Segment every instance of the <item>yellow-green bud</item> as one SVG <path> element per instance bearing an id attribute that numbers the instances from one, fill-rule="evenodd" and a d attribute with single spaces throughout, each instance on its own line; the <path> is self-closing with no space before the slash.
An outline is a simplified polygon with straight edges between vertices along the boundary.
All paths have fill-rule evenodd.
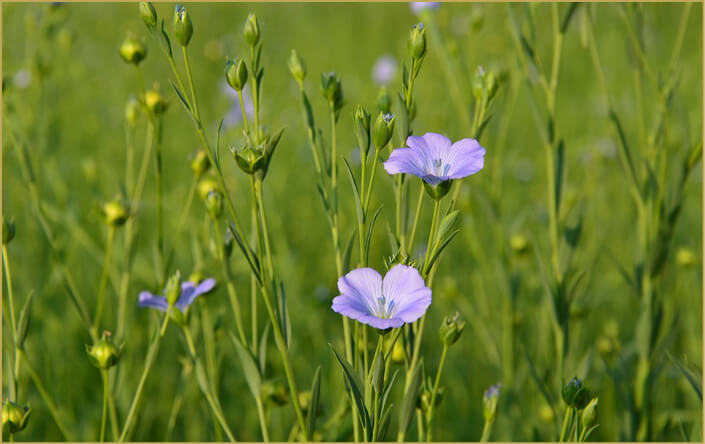
<path id="1" fill-rule="evenodd" d="M 521 234 L 514 234 L 510 239 L 510 244 L 511 248 L 515 253 L 520 254 L 525 253 L 528 249 L 528 240 Z"/>
<path id="2" fill-rule="evenodd" d="M 132 34 L 128 34 L 121 46 L 119 52 L 124 61 L 131 64 L 137 65 L 147 56 L 147 49 L 143 41 L 137 38 Z"/>
<path id="3" fill-rule="evenodd" d="M 221 215 L 223 207 L 223 197 L 221 193 L 217 191 L 212 191 L 208 193 L 205 202 L 206 206 L 209 212 L 213 217 L 217 218 Z"/>
<path id="4" fill-rule="evenodd" d="M 478 66 L 478 67 L 473 78 L 472 85 L 472 89 L 473 95 L 476 100 L 481 101 L 485 86 L 485 78 L 486 74 L 482 66 Z"/>
<path id="5" fill-rule="evenodd" d="M 373 140 L 375 148 L 379 150 L 388 144 L 393 134 L 395 121 L 395 116 L 389 113 L 384 113 L 380 112 L 375 122 L 373 132 Z"/>
<path id="6" fill-rule="evenodd" d="M 121 351 L 111 340 L 111 334 L 106 331 L 103 334 L 100 340 L 96 342 L 93 346 L 86 345 L 86 350 L 91 364 L 100 369 L 105 370 L 117 364 L 119 360 Z"/>
<path id="7" fill-rule="evenodd" d="M 158 20 L 158 16 L 156 11 L 154 7 L 151 2 L 139 2 L 139 13 L 145 24 L 150 31 L 157 27 Z"/>
<path id="8" fill-rule="evenodd" d="M 679 248 L 676 253 L 676 261 L 680 267 L 688 268 L 694 266 L 697 262 L 697 257 L 695 253 L 691 250 L 687 248 Z"/>
<path id="9" fill-rule="evenodd" d="M 174 19 L 174 34 L 178 43 L 185 48 L 188 45 L 193 35 L 193 24 L 187 11 L 183 5 L 179 4 L 175 6 Z"/>
<path id="10" fill-rule="evenodd" d="M 588 429 L 594 424 L 597 417 L 598 398 L 592 398 L 584 409 L 581 416 L 581 423 L 584 430 Z"/>
<path id="11" fill-rule="evenodd" d="M 200 177 L 200 175 L 206 172 L 211 165 L 211 163 L 205 151 L 200 148 L 193 156 L 191 160 L 191 168 L 196 177 Z"/>
<path id="12" fill-rule="evenodd" d="M 296 51 L 292 49 L 292 52 L 289 59 L 288 64 L 289 69 L 293 77 L 300 83 L 304 81 L 306 74 L 306 68 L 304 60 L 297 55 Z"/>
<path id="13" fill-rule="evenodd" d="M 229 59 L 226 64 L 226 79 L 229 85 L 236 91 L 242 91 L 248 79 L 248 73 L 244 58 L 236 58 L 234 59 Z"/>
<path id="14" fill-rule="evenodd" d="M 299 392 L 298 398 L 300 407 L 305 412 L 307 412 L 310 406 L 311 401 L 312 397 L 312 394 L 310 390 L 305 391 Z"/>
<path id="15" fill-rule="evenodd" d="M 460 320 L 460 316 L 458 312 L 451 318 L 446 316 L 440 328 L 439 333 L 441 341 L 444 345 L 449 346 L 457 342 L 463 331 L 466 325 L 466 322 Z"/>
<path id="16" fill-rule="evenodd" d="M 423 23 L 418 23 L 420 24 L 414 25 L 410 33 L 409 44 L 409 48 L 412 59 L 418 60 L 424 57 L 426 50 L 426 42 L 425 29 Z"/>
<path id="17" fill-rule="evenodd" d="M 197 285 L 203 280 L 204 276 L 203 272 L 199 270 L 196 270 L 189 275 L 188 280 L 189 281 Z"/>
<path id="18" fill-rule="evenodd" d="M 323 95 L 328 101 L 331 104 L 337 109 L 342 105 L 343 96 L 341 79 L 336 72 L 326 72 L 321 74 L 321 88 Z"/>
<path id="19" fill-rule="evenodd" d="M 253 47 L 258 43 L 260 37 L 260 33 L 259 24 L 256 16 L 254 13 L 250 13 L 244 27 L 243 32 L 244 37 L 247 44 Z"/>
<path id="20" fill-rule="evenodd" d="M 14 402 L 7 400 L 3 402 L 2 409 L 2 432 L 5 436 L 19 432 L 25 429 L 32 409 L 27 406 L 23 408 Z"/>
<path id="21" fill-rule="evenodd" d="M 139 110 L 139 103 L 134 96 L 131 96 L 126 105 L 125 110 L 125 118 L 127 122 L 130 126 L 134 126 L 137 122 Z"/>
<path id="22" fill-rule="evenodd" d="M 2 244 L 5 245 L 9 243 L 15 236 L 15 226 L 14 221 L 10 220 L 6 220 L 3 215 L 2 220 Z"/>
<path id="23" fill-rule="evenodd" d="M 370 116 L 361 105 L 358 105 L 353 117 L 355 133 L 361 152 L 366 155 L 368 153 L 370 145 Z"/>
<path id="24" fill-rule="evenodd" d="M 209 176 L 203 178 L 198 185 L 198 189 L 199 197 L 203 200 L 205 200 L 211 191 L 219 191 L 219 186 L 215 179 Z"/>
<path id="25" fill-rule="evenodd" d="M 380 88 L 377 99 L 377 108 L 379 112 L 386 113 L 390 113 L 392 105 L 392 96 L 390 95 L 387 87 L 384 86 Z"/>
<path id="26" fill-rule="evenodd" d="M 177 270 L 173 275 L 168 278 L 165 290 L 165 296 L 169 305 L 175 304 L 181 294 L 181 273 Z"/>
<path id="27" fill-rule="evenodd" d="M 157 89 L 151 89 L 145 93 L 145 104 L 149 110 L 153 115 L 158 116 L 162 114 L 166 111 L 168 107 L 168 103 L 160 93 Z"/>
<path id="28" fill-rule="evenodd" d="M 129 216 L 129 210 L 125 203 L 118 199 L 104 204 L 102 210 L 105 223 L 113 227 L 117 227 L 123 225 L 127 220 Z"/>

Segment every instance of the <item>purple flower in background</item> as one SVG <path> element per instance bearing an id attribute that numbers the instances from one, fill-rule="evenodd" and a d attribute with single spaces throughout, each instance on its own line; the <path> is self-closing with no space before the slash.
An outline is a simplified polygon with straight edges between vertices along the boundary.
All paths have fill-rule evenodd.
<path id="1" fill-rule="evenodd" d="M 397 70 L 397 62 L 395 58 L 390 55 L 383 55 L 378 58 L 374 65 L 372 77 L 374 82 L 379 86 L 383 86 L 389 84 L 393 80 Z"/>
<path id="2" fill-rule="evenodd" d="M 383 278 L 378 272 L 370 268 L 361 268 L 353 270 L 338 280 L 338 287 L 341 294 L 333 299 L 332 306 L 333 311 L 381 330 L 401 327 L 403 324 L 413 322 L 422 317 L 431 303 L 431 291 L 425 284 L 417 269 L 406 265 L 398 264 L 391 268 Z"/>
<path id="3" fill-rule="evenodd" d="M 204 280 L 198 285 L 190 281 L 185 281 L 181 283 L 181 293 L 178 299 L 174 305 L 184 314 L 188 308 L 199 295 L 207 293 L 215 287 L 216 281 L 212 277 Z M 144 307 L 154 308 L 166 313 L 169 305 L 165 296 L 158 296 L 147 291 L 143 291 L 139 294 L 138 307 Z"/>
<path id="4" fill-rule="evenodd" d="M 419 15 L 422 11 L 427 10 L 433 11 L 438 9 L 442 2 L 410 2 L 410 9 L 415 15 Z"/>
<path id="5" fill-rule="evenodd" d="M 408 148 L 400 148 L 393 150 L 389 158 L 384 164 L 385 170 L 390 174 L 406 173 L 419 177 L 432 186 L 453 179 L 459 179 L 476 173 L 484 167 L 485 148 L 481 147 L 477 140 L 466 138 L 451 144 L 451 140 L 441 134 L 433 133 L 427 133 L 422 136 L 408 136 L 407 141 Z"/>
<path id="6" fill-rule="evenodd" d="M 502 385 L 503 384 L 499 383 L 489 387 L 484 393 L 484 399 L 486 400 L 491 398 L 495 398 L 499 396 Z"/>

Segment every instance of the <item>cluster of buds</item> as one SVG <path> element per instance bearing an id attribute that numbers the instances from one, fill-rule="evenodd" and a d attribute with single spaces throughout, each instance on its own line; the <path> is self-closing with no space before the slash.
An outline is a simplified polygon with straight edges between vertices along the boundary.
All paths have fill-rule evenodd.
<path id="1" fill-rule="evenodd" d="M 482 101 L 484 96 L 488 102 L 495 96 L 498 88 L 498 81 L 497 76 L 493 71 L 486 72 L 482 66 L 479 66 L 476 71 L 475 75 L 472 82 L 472 92 L 477 101 Z"/>
<path id="2" fill-rule="evenodd" d="M 439 335 L 442 343 L 446 346 L 454 345 L 460 337 L 466 325 L 466 322 L 460 320 L 460 314 L 456 312 L 453 318 L 446 316 L 439 330 Z"/>
<path id="3" fill-rule="evenodd" d="M 2 219 L 2 245 L 6 245 L 15 238 L 15 226 L 14 221 L 10 220 L 6 220 L 3 215 Z"/>
<path id="4" fill-rule="evenodd" d="M 394 132 L 395 116 L 389 113 L 380 112 L 375 121 L 373 131 L 373 141 L 374 145 L 377 150 L 384 148 L 389 142 Z"/>
<path id="5" fill-rule="evenodd" d="M 139 39 L 131 33 L 128 33 L 119 50 L 120 55 L 126 63 L 137 65 L 144 60 L 147 54 L 147 49 L 143 40 Z"/>
<path id="6" fill-rule="evenodd" d="M 106 224 L 113 228 L 121 226 L 126 222 L 130 215 L 128 205 L 121 199 L 117 198 L 104 204 L 102 208 L 103 219 Z"/>
<path id="7" fill-rule="evenodd" d="M 206 152 L 202 149 L 198 149 L 191 157 L 191 168 L 197 178 L 207 171 L 210 167 L 210 161 Z"/>
<path id="8" fill-rule="evenodd" d="M 565 384 L 562 390 L 562 397 L 566 405 L 580 410 L 584 409 L 587 406 L 591 399 L 589 391 L 582 381 L 576 377 L 573 377 L 569 382 Z"/>
<path id="9" fill-rule="evenodd" d="M 243 147 L 239 148 L 231 147 L 230 150 L 238 166 L 241 170 L 250 175 L 254 175 L 258 179 L 263 180 L 266 175 L 271 159 L 284 131 L 284 127 L 277 132 L 273 134 L 266 133 L 258 146 L 253 146 L 251 142 L 247 141 Z"/>
<path id="10" fill-rule="evenodd" d="M 298 55 L 293 49 L 288 62 L 289 69 L 292 75 L 295 79 L 301 86 L 306 76 L 306 66 L 304 60 L 300 57 Z"/>
<path id="11" fill-rule="evenodd" d="M 105 331 L 100 340 L 96 342 L 93 346 L 86 345 L 86 351 L 91 364 L 97 368 L 102 370 L 106 370 L 116 365 L 120 358 L 122 347 L 117 347 L 112 341 L 110 332 Z"/>
<path id="12" fill-rule="evenodd" d="M 26 428 L 31 411 L 30 406 L 20 407 L 16 402 L 5 400 L 2 406 L 2 434 L 5 435 L 13 434 L 21 431 Z"/>

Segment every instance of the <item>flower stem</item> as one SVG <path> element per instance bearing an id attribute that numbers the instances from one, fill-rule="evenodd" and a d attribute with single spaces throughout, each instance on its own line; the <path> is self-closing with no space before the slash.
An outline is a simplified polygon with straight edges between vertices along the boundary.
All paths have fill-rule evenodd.
<path id="1" fill-rule="evenodd" d="M 108 396 L 108 377 L 107 370 L 103 369 L 101 371 L 103 383 L 103 402 L 101 422 L 100 433 L 100 442 L 104 442 L 105 429 L 107 416 Z"/>
<path id="2" fill-rule="evenodd" d="M 374 187 L 377 166 L 379 162 L 381 152 L 383 148 L 375 149 L 375 156 L 374 154 L 372 169 L 370 175 L 369 187 L 367 191 L 367 196 L 366 196 L 363 204 L 364 214 L 367 214 L 369 206 L 369 203 L 371 199 L 371 194 Z"/>
<path id="3" fill-rule="evenodd" d="M 484 423 L 482 432 L 480 440 L 480 442 L 488 442 L 490 438 L 492 428 L 494 421 L 487 421 L 487 419 Z"/>
<path id="4" fill-rule="evenodd" d="M 249 128 L 247 116 L 242 90 L 238 91 L 237 91 L 241 112 L 245 133 L 249 133 Z"/>
<path id="5" fill-rule="evenodd" d="M 16 321 L 14 307 L 14 299 L 11 274 L 7 249 L 7 244 L 2 244 L 2 256 L 7 290 L 9 311 L 10 313 L 10 321 L 11 335 L 15 352 L 15 358 L 14 356 L 15 363 L 14 380 L 9 382 L 15 387 L 10 393 L 14 393 L 16 398 L 18 386 L 18 368 L 19 356 L 17 344 L 17 338 Z M 14 402 L 17 399 L 13 399 Z"/>
<path id="6" fill-rule="evenodd" d="M 432 424 L 433 416 L 435 405 L 435 400 L 437 395 L 441 377 L 448 349 L 448 345 L 444 344 L 442 352 L 438 369 L 436 375 L 434 385 L 432 389 L 430 400 L 429 409 L 427 413 L 426 424 L 426 441 L 431 443 L 432 439 Z"/>
<path id="7" fill-rule="evenodd" d="M 420 186 L 419 196 L 417 202 L 415 214 L 413 223 L 410 235 L 408 239 L 407 249 L 408 253 L 412 251 L 416 233 L 421 211 L 425 191 L 422 183 Z"/>
<path id="8" fill-rule="evenodd" d="M 105 255 L 101 277 L 97 297 L 96 313 L 94 318 L 93 331 L 96 336 L 100 328 L 100 324 L 104 303 L 104 297 L 108 279 L 111 256 L 111 252 L 115 234 L 115 226 L 110 225 L 108 229 L 107 239 L 106 240 Z"/>
<path id="9" fill-rule="evenodd" d="M 197 186 L 197 180 L 198 179 L 194 178 L 189 189 L 186 202 L 182 211 L 181 216 L 179 220 L 179 226 L 178 233 L 182 232 L 184 225 L 194 198 L 195 193 Z"/>
<path id="10" fill-rule="evenodd" d="M 255 397 L 255 399 L 260 427 L 262 435 L 263 442 L 269 442 L 269 434 L 267 426 L 266 416 L 264 410 L 262 401 L 261 396 Z"/>
<path id="11" fill-rule="evenodd" d="M 563 442 L 567 439 L 568 433 L 572 420 L 572 409 L 568 406 L 565 411 L 563 421 L 559 438 L 559 442 Z"/>

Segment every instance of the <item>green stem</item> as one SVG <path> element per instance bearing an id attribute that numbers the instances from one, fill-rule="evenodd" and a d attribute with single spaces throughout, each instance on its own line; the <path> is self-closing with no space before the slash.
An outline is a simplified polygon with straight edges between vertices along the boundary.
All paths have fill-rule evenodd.
<path id="1" fill-rule="evenodd" d="M 423 184 L 420 185 L 419 196 L 417 202 L 414 219 L 410 235 L 408 239 L 407 251 L 412 252 L 416 234 L 416 233 L 422 207 L 423 199 L 425 192 Z"/>
<path id="2" fill-rule="evenodd" d="M 367 195 L 363 203 L 364 214 L 367 214 L 370 200 L 371 200 L 371 196 L 374 185 L 376 174 L 377 166 L 379 162 L 381 152 L 383 148 L 378 148 L 380 149 L 375 148 L 375 155 L 374 155 L 372 168 L 370 176 L 369 187 L 367 191 Z"/>
<path id="3" fill-rule="evenodd" d="M 179 226 L 178 233 L 182 233 L 183 228 L 191 206 L 195 193 L 197 186 L 197 178 L 194 177 L 194 179 L 191 184 L 188 194 L 185 206 L 184 207 L 181 216 L 179 220 Z"/>
<path id="4" fill-rule="evenodd" d="M 255 400 L 257 408 L 258 417 L 263 440 L 265 442 L 269 442 L 269 434 L 267 426 L 266 416 L 264 410 L 262 401 L 261 396 L 257 396 Z"/>
<path id="5" fill-rule="evenodd" d="M 191 95 L 192 101 L 193 111 L 196 118 L 200 123 L 200 116 L 197 98 L 195 91 L 195 88 L 192 76 L 192 73 L 189 60 L 187 48 L 186 46 L 182 46 L 182 50 L 184 62 L 186 68 L 187 78 Z M 171 66 L 175 73 L 176 71 L 175 66 Z"/>
<path id="6" fill-rule="evenodd" d="M 15 352 L 15 362 L 14 381 L 10 382 L 14 385 L 14 390 L 11 391 L 16 394 L 18 385 L 18 353 L 17 338 L 16 321 L 14 307 L 14 298 L 12 286 L 12 281 L 7 249 L 7 244 L 3 243 L 2 246 L 2 254 L 8 298 L 8 303 L 10 314 L 10 319 L 11 335 Z"/>
<path id="7" fill-rule="evenodd" d="M 238 91 L 237 91 L 241 112 L 245 133 L 249 133 L 249 129 L 247 115 L 243 97 L 242 90 Z"/>
<path id="8" fill-rule="evenodd" d="M 429 234 L 422 272 L 422 277 L 427 277 L 429 272 L 430 260 L 433 253 L 434 248 L 434 242 L 438 225 L 440 213 L 440 199 L 434 199 L 434 204 L 432 220 L 431 227 L 429 231 Z"/>
<path id="9" fill-rule="evenodd" d="M 560 434 L 559 438 L 559 442 L 563 442 L 567 439 L 568 433 L 572 420 L 572 408 L 568 407 L 567 406 L 564 416 Z"/>
<path id="10" fill-rule="evenodd" d="M 426 424 L 426 433 L 427 431 L 426 439 L 427 443 L 432 441 L 432 426 L 433 416 L 435 405 L 435 400 L 437 395 L 441 377 L 448 349 L 448 345 L 444 344 L 442 352 L 438 369 L 436 375 L 430 398 L 429 409 L 427 413 Z"/>
<path id="11" fill-rule="evenodd" d="M 480 440 L 480 442 L 488 442 L 490 438 L 492 428 L 494 421 L 485 421 L 483 427 L 482 434 Z"/>
<path id="12" fill-rule="evenodd" d="M 96 313 L 95 315 L 93 327 L 93 332 L 97 335 L 100 328 L 100 324 L 104 303 L 104 297 L 108 279 L 112 247 L 116 228 L 111 224 L 108 229 L 108 233 L 106 241 L 105 255 L 103 267 L 97 297 Z"/>
<path id="13" fill-rule="evenodd" d="M 103 402 L 101 422 L 100 433 L 100 439 L 99 437 L 100 442 L 104 442 L 105 429 L 107 416 L 108 396 L 108 383 L 107 370 L 103 369 L 101 371 L 103 383 Z"/>

